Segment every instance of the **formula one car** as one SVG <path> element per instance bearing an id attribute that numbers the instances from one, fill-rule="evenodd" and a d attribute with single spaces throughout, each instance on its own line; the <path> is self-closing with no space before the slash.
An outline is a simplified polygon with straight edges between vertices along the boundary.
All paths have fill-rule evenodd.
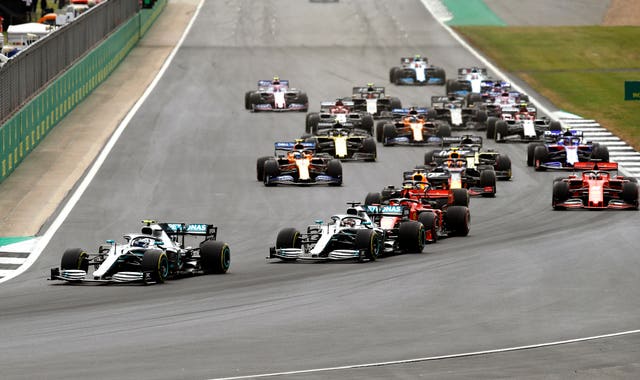
<path id="1" fill-rule="evenodd" d="M 373 118 L 368 112 L 353 112 L 354 102 L 339 99 L 334 102 L 321 102 L 320 113 L 311 112 L 307 114 L 305 124 L 305 133 L 318 134 L 320 130 L 327 128 L 331 128 L 335 121 L 345 124 L 349 124 L 356 128 L 361 129 L 373 136 Z"/>
<path id="2" fill-rule="evenodd" d="M 436 242 L 438 238 L 452 236 L 467 236 L 469 232 L 469 225 L 470 215 L 468 207 L 469 195 L 465 189 L 458 189 L 451 191 L 438 190 L 430 188 L 429 183 L 423 180 L 410 180 L 403 183 L 402 190 L 388 185 L 380 192 L 374 192 L 368 193 L 365 199 L 365 205 L 367 211 L 378 224 L 382 228 L 387 232 L 396 228 L 399 220 L 410 220 L 419 222 L 424 226 L 425 242 L 430 243 Z M 383 206 L 394 206 L 389 208 Z M 389 232 L 393 236 L 394 232 Z"/>
<path id="3" fill-rule="evenodd" d="M 270 248 L 268 259 L 279 259 L 283 261 L 338 261 L 342 260 L 367 261 L 375 261 L 381 253 L 384 239 L 384 231 L 374 225 L 362 208 L 350 207 L 345 214 L 332 215 L 328 223 L 318 220 L 314 225 L 309 225 L 303 233 L 294 228 L 285 228 L 279 231 L 276 238 L 276 245 Z"/>
<path id="4" fill-rule="evenodd" d="M 497 143 L 512 142 L 541 142 L 545 131 L 562 131 L 561 124 L 557 121 L 552 121 L 547 118 L 523 118 L 504 120 L 497 120 L 490 116 L 487 121 L 487 129 L 486 136 L 490 139 L 495 139 Z"/>
<path id="5" fill-rule="evenodd" d="M 579 175 L 571 175 L 567 177 L 555 179 L 553 185 L 552 205 L 555 210 L 563 210 L 569 208 L 604 209 L 638 209 L 638 184 L 636 179 L 617 175 L 613 176 L 608 171 L 617 169 L 617 163 L 595 163 L 596 170 L 588 170 Z M 578 171 L 594 167 L 593 163 L 583 162 L 576 162 L 574 165 Z"/>
<path id="6" fill-rule="evenodd" d="M 227 244 L 217 240 L 217 227 L 209 224 L 163 223 L 145 219 L 140 233 L 132 233 L 124 235 L 125 242 L 119 244 L 112 240 L 107 240 L 105 245 L 100 246 L 97 253 L 89 253 L 80 248 L 67 249 L 62 256 L 60 268 L 51 268 L 51 280 L 63 280 L 69 282 L 88 282 L 111 283 L 142 282 L 146 284 L 163 282 L 168 279 L 195 274 L 225 274 L 230 267 L 230 250 Z M 193 248 L 185 243 L 185 239 L 188 235 L 192 240 L 203 239 Z M 93 266 L 93 272 L 89 273 L 89 266 Z"/>
<path id="7" fill-rule="evenodd" d="M 308 98 L 306 93 L 294 88 L 289 88 L 289 80 L 280 80 L 277 76 L 272 80 L 259 80 L 257 86 L 257 91 L 249 91 L 245 93 L 245 108 L 254 112 L 263 111 L 295 111 L 306 112 L 308 109 Z"/>
<path id="8" fill-rule="evenodd" d="M 457 79 L 450 79 L 446 81 L 446 94 L 455 93 L 464 95 L 468 93 L 476 93 L 480 94 L 498 86 L 505 88 L 510 87 L 509 83 L 499 80 L 492 79 L 488 74 L 486 68 L 474 67 L 470 67 L 466 68 L 459 68 Z"/>
<path id="9" fill-rule="evenodd" d="M 379 123 L 376 127 L 376 138 L 386 146 L 401 145 L 438 145 L 442 144 L 442 138 L 451 136 L 451 128 L 447 123 L 437 120 L 430 120 L 426 109 L 420 108 L 412 108 L 408 109 L 394 109 L 392 115 L 392 120 L 383 123 Z"/>
<path id="10" fill-rule="evenodd" d="M 481 130 L 486 128 L 487 113 L 485 109 L 475 104 L 471 107 L 464 104 L 464 97 L 453 95 L 447 96 L 435 96 L 431 97 L 431 111 L 436 119 L 446 121 L 450 125 L 453 130 L 463 130 L 468 129 Z"/>
<path id="11" fill-rule="evenodd" d="M 330 186 L 342 186 L 342 167 L 339 161 L 326 154 L 316 153 L 316 146 L 314 142 L 306 142 L 299 140 L 294 142 L 275 142 L 275 156 L 261 157 L 257 159 L 257 181 L 263 181 L 265 186 L 275 186 L 279 184 L 294 185 L 309 185 L 326 184 Z"/>
<path id="12" fill-rule="evenodd" d="M 403 178 L 408 179 L 415 178 L 420 175 L 427 179 L 432 188 L 441 189 L 467 189 L 469 194 L 473 196 L 494 197 L 496 193 L 496 174 L 492 167 L 484 167 L 480 169 L 476 167 L 467 167 L 467 161 L 463 158 L 448 158 L 443 160 L 440 164 L 433 163 L 432 165 L 420 165 L 409 171 L 403 172 Z"/>
<path id="13" fill-rule="evenodd" d="M 420 56 L 419 54 L 413 57 L 401 57 L 401 67 L 394 67 L 390 69 L 390 82 L 399 85 L 444 85 L 446 80 L 445 70 L 428 63 L 428 59 Z"/>
<path id="14" fill-rule="evenodd" d="M 483 141 L 481 136 L 471 135 L 462 135 L 443 138 L 443 148 L 427 151 L 424 156 L 424 165 L 442 165 L 446 159 L 462 159 L 466 160 L 466 167 L 470 169 L 474 169 L 480 172 L 486 170 L 493 170 L 497 180 L 510 180 L 512 176 L 512 166 L 511 161 L 508 155 L 500 153 L 492 149 L 482 149 Z"/>
<path id="15" fill-rule="evenodd" d="M 355 112 L 367 112 L 372 115 L 374 119 L 384 117 L 394 109 L 402 108 L 401 101 L 395 97 L 390 97 L 385 94 L 385 87 L 375 86 L 370 82 L 366 87 L 353 87 L 351 100 L 353 101 Z"/>
<path id="16" fill-rule="evenodd" d="M 316 148 L 316 153 L 324 153 L 336 158 L 343 160 L 354 160 L 375 161 L 377 156 L 377 148 L 375 140 L 370 134 L 363 130 L 358 129 L 349 123 L 341 123 L 337 121 L 328 128 L 323 128 L 319 130 L 315 136 L 303 135 L 305 141 L 314 143 Z"/>
<path id="17" fill-rule="evenodd" d="M 582 140 L 583 135 L 582 131 L 576 130 L 568 130 L 564 132 L 556 131 L 546 131 L 544 134 L 545 143 L 529 143 L 527 151 L 527 166 L 534 166 L 539 171 L 549 169 L 566 169 L 575 170 L 575 163 L 580 162 L 592 162 L 590 170 L 593 170 L 596 162 L 609 162 L 609 152 L 607 147 L 596 143 L 586 142 Z"/>

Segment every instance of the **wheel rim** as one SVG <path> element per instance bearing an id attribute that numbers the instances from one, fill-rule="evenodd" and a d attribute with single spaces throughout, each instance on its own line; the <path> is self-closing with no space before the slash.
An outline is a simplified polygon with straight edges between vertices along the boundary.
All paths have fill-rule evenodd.
<path id="1" fill-rule="evenodd" d="M 225 245 L 221 256 L 221 262 L 222 266 L 225 270 L 229 268 L 230 266 L 230 251 L 229 247 Z"/>

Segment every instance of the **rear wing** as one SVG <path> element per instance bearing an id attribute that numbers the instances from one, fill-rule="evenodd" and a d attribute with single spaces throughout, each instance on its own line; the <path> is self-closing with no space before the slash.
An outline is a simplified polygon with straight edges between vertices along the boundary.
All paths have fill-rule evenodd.
<path id="1" fill-rule="evenodd" d="M 320 105 L 321 109 L 326 108 L 328 108 L 336 106 L 336 101 L 322 101 Z M 351 100 L 341 100 L 344 106 L 348 107 L 352 107 L 354 104 L 355 103 Z"/>
<path id="2" fill-rule="evenodd" d="M 258 80 L 257 85 L 259 87 L 266 87 L 274 85 L 272 80 Z M 279 80 L 280 85 L 284 87 L 288 87 L 289 85 L 289 80 Z"/>
<path id="3" fill-rule="evenodd" d="M 400 60 L 401 64 L 409 64 L 415 62 L 415 57 L 401 57 Z M 417 61 L 428 63 L 428 59 L 424 57 L 422 57 Z"/>
<path id="4" fill-rule="evenodd" d="M 469 145 L 473 146 L 482 147 L 483 145 L 483 137 L 476 135 L 461 135 L 463 136 L 458 136 L 442 137 L 442 145 L 445 146 L 455 145 L 458 146 L 462 145 L 469 146 Z"/>
<path id="5" fill-rule="evenodd" d="M 353 87 L 352 92 L 352 94 L 358 94 L 358 95 L 370 92 L 375 92 L 384 94 L 385 92 L 385 87 L 380 87 L 378 86 L 374 87 L 370 87 L 364 86 L 366 87 Z"/>
<path id="6" fill-rule="evenodd" d="M 396 108 L 391 111 L 393 114 L 402 115 L 408 115 L 412 112 L 410 111 L 415 111 L 414 115 L 415 114 L 417 115 L 421 114 L 425 114 L 429 111 L 428 110 L 427 108 L 412 108 L 414 109 L 408 108 Z"/>
<path id="7" fill-rule="evenodd" d="M 315 150 L 317 145 L 313 142 L 308 142 L 304 141 L 298 142 L 291 141 L 289 142 L 275 142 L 274 145 L 276 151 L 291 151 L 296 149 Z"/>
<path id="8" fill-rule="evenodd" d="M 605 162 L 589 161 L 587 162 L 575 162 L 573 168 L 576 170 L 591 170 L 612 171 L 618 171 L 618 163 L 614 162 Z"/>
<path id="9" fill-rule="evenodd" d="M 365 208 L 366 213 L 371 216 L 407 216 L 409 212 L 407 208 L 401 205 L 367 205 Z"/>
<path id="10" fill-rule="evenodd" d="M 474 72 L 484 76 L 488 75 L 487 70 L 486 68 L 459 68 L 458 71 L 458 75 L 460 76 L 470 74 Z"/>

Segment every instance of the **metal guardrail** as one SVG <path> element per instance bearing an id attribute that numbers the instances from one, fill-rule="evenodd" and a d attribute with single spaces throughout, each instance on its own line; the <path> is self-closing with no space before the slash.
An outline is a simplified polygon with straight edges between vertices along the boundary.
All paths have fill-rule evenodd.
<path id="1" fill-rule="evenodd" d="M 139 12 L 140 6 L 139 0 L 108 0 L 91 8 L 72 22 L 52 32 L 44 38 L 37 41 L 8 61 L 0 70 L 0 126 L 4 123 L 30 99 L 37 94 L 49 83 L 70 67 L 79 59 L 104 39 L 121 25 Z"/>

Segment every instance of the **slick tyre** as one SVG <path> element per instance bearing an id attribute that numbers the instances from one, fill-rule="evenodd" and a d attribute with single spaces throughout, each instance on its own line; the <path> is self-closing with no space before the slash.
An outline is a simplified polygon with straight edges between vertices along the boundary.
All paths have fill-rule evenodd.
<path id="1" fill-rule="evenodd" d="M 508 176 L 507 180 L 511 178 L 511 172 L 512 164 L 509 156 L 507 155 L 498 155 L 496 158 L 495 170 L 498 171 L 503 172 L 508 172 Z"/>
<path id="2" fill-rule="evenodd" d="M 535 147 L 534 152 L 534 167 L 536 171 L 544 171 L 546 167 L 542 166 L 542 165 L 549 161 L 549 154 L 546 147 L 543 145 L 539 145 Z"/>
<path id="3" fill-rule="evenodd" d="M 374 139 L 372 138 L 367 138 L 363 140 L 363 142 L 362 149 L 364 153 L 371 154 L 373 157 L 365 160 L 371 162 L 376 161 L 377 155 L 377 145 Z"/>
<path id="4" fill-rule="evenodd" d="M 437 237 L 438 239 L 437 232 L 438 228 L 437 227 L 437 215 L 433 212 L 423 212 L 418 215 L 418 222 L 422 223 L 428 235 L 430 235 L 430 239 L 425 239 L 425 243 L 433 243 L 437 242 Z"/>
<path id="5" fill-rule="evenodd" d="M 397 135 L 396 127 L 392 124 L 385 124 L 383 127 L 383 144 L 386 146 L 390 146 L 395 144 L 390 140 L 394 139 Z"/>
<path id="6" fill-rule="evenodd" d="M 598 145 L 593 148 L 592 154 L 592 158 L 601 162 L 609 162 L 610 158 L 608 147 L 603 145 Z"/>
<path id="7" fill-rule="evenodd" d="M 493 191 L 489 193 L 483 193 L 482 196 L 485 197 L 495 197 L 496 189 L 496 174 L 494 170 L 483 170 L 480 174 L 480 186 L 484 188 L 485 187 L 492 187 Z"/>
<path id="8" fill-rule="evenodd" d="M 445 222 L 450 236 L 467 236 L 469 232 L 470 213 L 468 208 L 463 206 L 450 206 L 447 210 L 445 217 Z"/>
<path id="9" fill-rule="evenodd" d="M 89 258 L 87 253 L 83 249 L 77 248 L 72 248 L 64 251 L 61 261 L 61 270 L 82 270 L 86 272 L 88 271 L 89 262 Z"/>
<path id="10" fill-rule="evenodd" d="M 639 204 L 638 199 L 638 183 L 632 182 L 623 183 L 621 196 L 622 200 L 629 204 L 636 206 L 633 208 L 638 209 Z"/>
<path id="11" fill-rule="evenodd" d="M 421 253 L 425 244 L 425 228 L 423 224 L 417 221 L 405 221 L 400 224 L 398 232 L 398 238 L 400 250 L 410 253 Z"/>
<path id="12" fill-rule="evenodd" d="M 252 91 L 249 91 L 245 93 L 245 109 L 249 110 L 252 108 L 251 103 L 251 97 Z"/>
<path id="13" fill-rule="evenodd" d="M 392 97 L 390 100 L 390 106 L 391 110 L 395 109 L 399 109 L 402 108 L 402 104 L 399 98 L 395 97 Z"/>
<path id="14" fill-rule="evenodd" d="M 542 144 L 536 143 L 529 143 L 527 147 L 527 166 L 531 167 L 534 166 L 534 153 L 537 146 L 542 146 Z"/>
<path id="15" fill-rule="evenodd" d="M 374 230 L 366 229 L 359 229 L 356 233 L 355 241 L 356 249 L 363 253 L 364 257 L 370 261 L 374 261 L 378 258 L 380 251 L 380 240 L 378 234 Z"/>
<path id="16" fill-rule="evenodd" d="M 361 126 L 361 128 L 366 131 L 372 136 L 374 136 L 374 122 L 373 117 L 369 114 L 367 114 L 362 117 Z"/>
<path id="17" fill-rule="evenodd" d="M 495 139 L 496 129 L 496 123 L 498 119 L 494 117 L 489 117 L 487 120 L 486 138 L 489 139 Z"/>
<path id="18" fill-rule="evenodd" d="M 451 126 L 447 125 L 440 125 L 440 126 L 437 130 L 436 135 L 439 137 L 450 137 L 451 135 Z"/>
<path id="19" fill-rule="evenodd" d="M 202 270 L 206 274 L 223 274 L 227 272 L 230 266 L 230 248 L 226 243 L 219 241 L 207 240 L 200 245 L 200 262 Z"/>
<path id="20" fill-rule="evenodd" d="M 556 210 L 563 210 L 566 208 L 558 204 L 564 203 L 569 197 L 569 184 L 564 181 L 558 181 L 553 183 L 552 202 L 552 207 Z"/>
<path id="21" fill-rule="evenodd" d="M 456 206 L 463 206 L 467 207 L 469 205 L 470 197 L 468 191 L 469 190 L 462 188 L 464 189 L 454 189 L 452 190 L 453 196 L 453 205 Z"/>
<path id="22" fill-rule="evenodd" d="M 143 272 L 150 273 L 152 280 L 157 283 L 164 283 L 169 274 L 169 262 L 166 254 L 162 250 L 156 249 L 147 249 L 143 255 L 141 267 Z"/>
<path id="23" fill-rule="evenodd" d="M 339 178 L 339 182 L 335 183 L 331 183 L 328 185 L 333 186 L 341 186 L 342 184 L 342 166 L 340 161 L 338 160 L 330 160 L 327 165 L 327 167 L 326 174 L 331 177 L 338 178 Z"/>
<path id="24" fill-rule="evenodd" d="M 306 133 L 310 133 L 315 134 L 317 133 L 317 127 L 320 119 L 318 114 L 314 112 L 315 113 L 309 113 L 306 118 L 305 131 Z M 315 131 L 316 133 L 315 133 L 311 131 Z"/>
<path id="25" fill-rule="evenodd" d="M 302 244 L 301 235 L 297 229 L 293 228 L 284 228 L 278 232 L 276 240 L 276 249 L 285 248 L 301 248 Z"/>
<path id="26" fill-rule="evenodd" d="M 508 127 L 507 123 L 501 120 L 498 120 L 495 124 L 495 138 L 496 142 L 501 143 L 505 142 L 505 137 L 508 136 Z"/>
<path id="27" fill-rule="evenodd" d="M 266 186 L 275 186 L 277 183 L 272 182 L 272 178 L 280 175 L 280 169 L 278 163 L 275 159 L 270 159 L 265 161 L 264 165 L 263 176 L 263 181 Z"/>
<path id="28" fill-rule="evenodd" d="M 382 143 L 383 141 L 383 131 L 385 123 L 384 121 L 381 121 L 376 124 L 376 129 L 375 133 L 376 141 Z"/>
<path id="29" fill-rule="evenodd" d="M 264 169 L 265 163 L 269 160 L 273 158 L 268 156 L 266 157 L 261 157 L 257 159 L 256 169 L 257 175 L 257 180 L 259 181 L 263 181 L 264 179 Z"/>
<path id="30" fill-rule="evenodd" d="M 370 192 L 366 195 L 364 203 L 365 206 L 371 205 L 380 204 L 382 203 L 382 197 L 381 193 L 377 192 Z"/>

